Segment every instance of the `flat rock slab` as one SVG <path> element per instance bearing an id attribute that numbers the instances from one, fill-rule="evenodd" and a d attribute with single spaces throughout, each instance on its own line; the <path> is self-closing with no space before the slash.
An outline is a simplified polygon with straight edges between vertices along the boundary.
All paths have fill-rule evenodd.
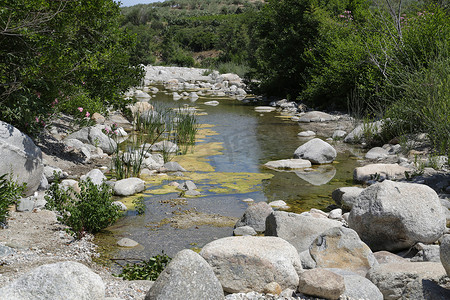
<path id="1" fill-rule="evenodd" d="M 340 275 L 332 272 L 328 270 L 324 269 L 316 268 L 318 269 L 306 270 L 299 275 L 299 282 L 298 291 L 305 294 L 321 298 L 330 299 L 339 299 L 345 290 L 345 285 L 344 278 Z"/>
<path id="2" fill-rule="evenodd" d="M 263 237 L 243 236 L 241 237 L 229 237 L 216 240 L 204 246 L 200 254 L 212 267 L 217 277 L 221 283 L 224 291 L 231 293 L 256 291 L 257 292 L 263 292 L 266 285 L 272 282 L 276 282 L 281 286 L 283 290 L 287 288 L 293 289 L 297 288 L 299 278 L 297 273 L 302 271 L 301 263 L 297 250 L 285 240 L 277 237 Z"/>
<path id="3" fill-rule="evenodd" d="M 307 160 L 303 159 L 282 159 L 284 160 L 270 161 L 263 165 L 269 168 L 285 170 L 298 169 L 306 168 L 311 167 L 311 162 Z"/>
<path id="4" fill-rule="evenodd" d="M 135 241 L 128 238 L 122 238 L 117 242 L 117 246 L 118 245 L 122 247 L 132 248 L 137 246 L 140 244 Z"/>
<path id="5" fill-rule="evenodd" d="M 329 114 L 323 112 L 317 111 L 312 111 L 304 114 L 304 115 L 299 118 L 299 122 L 307 123 L 312 122 L 320 122 L 331 121 L 336 119 L 335 117 Z"/>
<path id="6" fill-rule="evenodd" d="M 275 107 L 267 106 L 258 106 L 254 108 L 256 112 L 271 112 L 276 110 L 276 108 Z"/>
<path id="7" fill-rule="evenodd" d="M 370 281 L 364 277 L 350 271 L 334 268 L 327 269 L 339 275 L 343 276 L 345 285 L 345 292 L 341 295 L 347 297 L 350 299 L 379 300 L 383 300 L 383 295 L 379 289 Z"/>
<path id="8" fill-rule="evenodd" d="M 392 179 L 405 178 L 405 172 L 409 172 L 412 171 L 408 168 L 401 166 L 397 164 L 370 164 L 365 166 L 355 168 L 353 175 L 353 179 L 357 182 L 365 182 L 374 179 Z"/>

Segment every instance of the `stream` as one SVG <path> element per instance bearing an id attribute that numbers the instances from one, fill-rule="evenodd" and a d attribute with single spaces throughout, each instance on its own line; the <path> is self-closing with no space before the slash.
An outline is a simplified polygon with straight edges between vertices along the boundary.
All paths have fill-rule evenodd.
<path id="1" fill-rule="evenodd" d="M 310 139 L 296 136 L 302 130 L 302 125 L 282 116 L 277 111 L 264 113 L 256 112 L 254 104 L 225 97 L 201 97 L 194 103 L 182 99 L 175 102 L 170 94 L 160 91 L 150 102 L 156 106 L 161 105 L 176 107 L 186 104 L 197 107 L 200 113 L 197 119 L 201 127 L 194 152 L 174 157 L 176 161 L 188 171 L 183 178 L 156 176 L 144 178 L 147 182 L 147 190 L 142 194 L 145 198 L 146 210 L 145 215 L 139 215 L 132 209 L 127 211 L 125 216 L 105 231 L 96 235 L 96 242 L 99 246 L 99 251 L 105 258 L 124 259 L 145 259 L 163 252 L 171 257 L 186 247 L 197 251 L 212 240 L 232 235 L 234 224 L 242 215 L 249 204 L 244 200 L 250 198 L 257 202 L 283 200 L 291 207 L 287 211 L 299 213 L 313 208 L 324 209 L 329 205 L 334 203 L 330 196 L 333 190 L 340 187 L 353 185 L 352 178 L 353 169 L 357 166 L 358 150 L 338 151 L 338 156 L 334 163 L 317 167 L 312 171 L 285 172 L 268 169 L 262 165 L 268 161 L 291 158 L 297 147 Z M 179 197 L 181 192 L 168 184 L 173 181 L 181 183 L 187 180 L 193 180 L 202 195 L 198 197 Z M 117 241 L 124 237 L 132 239 L 141 245 L 133 248 L 123 248 L 115 246 Z M 221 103 L 217 106 L 209 106 L 202 103 L 216 99 Z"/>

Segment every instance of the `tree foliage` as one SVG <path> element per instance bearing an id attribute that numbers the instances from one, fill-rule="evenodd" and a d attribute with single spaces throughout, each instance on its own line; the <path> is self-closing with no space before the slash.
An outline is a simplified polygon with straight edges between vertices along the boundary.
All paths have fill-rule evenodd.
<path id="1" fill-rule="evenodd" d="M 0 118 L 27 132 L 31 132 L 38 127 L 45 125 L 45 121 L 55 110 L 58 104 L 68 101 L 74 96 L 83 94 L 102 103 L 105 110 L 110 105 L 119 106 L 123 104 L 119 94 L 130 86 L 138 83 L 142 74 L 142 70 L 130 64 L 130 51 L 135 45 L 135 39 L 120 27 L 120 13 L 118 4 L 111 0 L 73 0 L 69 1 L 59 0 L 5 0 L 0 10 L 0 102 L 3 108 L 0 112 Z"/>

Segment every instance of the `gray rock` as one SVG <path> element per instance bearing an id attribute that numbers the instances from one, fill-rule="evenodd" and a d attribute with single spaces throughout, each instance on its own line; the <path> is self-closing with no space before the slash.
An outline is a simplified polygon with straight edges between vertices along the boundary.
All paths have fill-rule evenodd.
<path id="1" fill-rule="evenodd" d="M 183 194 L 186 196 L 197 196 L 201 194 L 199 191 L 193 190 L 188 190 Z"/>
<path id="2" fill-rule="evenodd" d="M 364 189 L 363 188 L 355 187 L 342 187 L 337 189 L 332 192 L 332 197 L 338 206 L 341 206 L 343 210 L 350 211 L 355 204 L 357 200 L 357 198 Z"/>
<path id="3" fill-rule="evenodd" d="M 280 211 L 275 211 L 268 215 L 266 222 L 265 235 L 268 236 L 276 236 L 282 238 L 292 244 L 296 248 L 299 253 L 309 249 L 312 242 L 323 232 L 328 229 L 335 227 L 341 227 L 342 223 L 341 222 L 325 218 L 317 218 L 306 215 L 302 215 Z"/>
<path id="4" fill-rule="evenodd" d="M 114 205 L 118 206 L 121 211 L 126 211 L 127 209 L 126 205 L 120 201 L 116 201 L 112 202 L 112 205 Z"/>
<path id="5" fill-rule="evenodd" d="M 171 172 L 177 172 L 179 171 L 184 172 L 186 171 L 179 163 L 175 162 L 166 162 L 163 167 L 168 171 Z"/>
<path id="6" fill-rule="evenodd" d="M 85 127 L 69 135 L 65 138 L 65 143 L 76 148 L 81 147 L 79 143 L 75 141 L 73 141 L 73 139 L 76 140 L 81 141 L 79 142 L 90 144 L 89 135 L 89 127 Z"/>
<path id="7" fill-rule="evenodd" d="M 388 151 L 380 147 L 375 147 L 371 149 L 365 154 L 365 158 L 374 160 L 386 158 L 388 155 Z"/>
<path id="8" fill-rule="evenodd" d="M 423 261 L 436 262 L 440 262 L 440 246 L 438 245 L 427 245 L 422 243 L 419 243 L 415 244 L 414 248 L 418 250 L 417 254 L 413 257 L 409 261 L 416 262 Z"/>
<path id="9" fill-rule="evenodd" d="M 314 241 L 309 248 L 311 256 L 315 260 L 317 267 L 326 268 L 336 268 L 350 270 L 362 276 L 364 276 L 370 268 L 378 264 L 377 260 L 368 246 L 360 240 L 356 232 L 351 229 L 343 227 L 336 227 L 327 230 L 319 235 Z"/>
<path id="10" fill-rule="evenodd" d="M 26 196 L 32 195 L 39 187 L 43 172 L 42 155 L 41 151 L 26 134 L 23 133 L 11 125 L 0 120 L 0 176 L 4 174 L 10 174 L 12 179 L 17 181 L 18 184 L 26 183 Z"/>
<path id="11" fill-rule="evenodd" d="M 29 211 L 33 211 L 35 204 L 35 200 L 34 196 L 29 196 L 31 197 L 21 198 L 18 202 L 16 208 L 17 211 L 20 212 Z"/>
<path id="12" fill-rule="evenodd" d="M 41 180 L 40 184 L 38 188 L 38 190 L 47 190 L 50 186 L 50 185 L 47 179 L 44 174 L 43 174 L 41 178 Z"/>
<path id="13" fill-rule="evenodd" d="M 374 255 L 377 260 L 379 264 L 383 264 L 396 263 L 407 262 L 408 260 L 400 256 L 387 251 L 381 250 L 383 251 L 380 251 L 374 252 Z"/>
<path id="14" fill-rule="evenodd" d="M 142 162 L 142 166 L 150 170 L 156 170 L 160 168 L 164 164 L 160 164 L 155 161 L 152 157 L 147 157 L 149 158 L 145 158 Z"/>
<path id="15" fill-rule="evenodd" d="M 258 106 L 254 108 L 256 112 L 271 112 L 276 110 L 276 108 L 268 106 Z"/>
<path id="16" fill-rule="evenodd" d="M 312 111 L 306 113 L 302 116 L 299 118 L 299 122 L 307 123 L 312 122 L 322 122 L 335 120 L 335 117 L 334 117 L 329 114 L 323 112 L 317 111 Z"/>
<path id="17" fill-rule="evenodd" d="M 312 131 L 308 130 L 309 131 L 303 131 L 299 133 L 298 134 L 299 137 L 312 137 L 316 135 L 316 133 Z"/>
<path id="18" fill-rule="evenodd" d="M 22 276 L 8 285 L 0 289 L 0 294 L 3 299 L 25 300 L 36 299 L 69 300 L 77 300 L 104 299 L 105 295 L 105 286 L 101 277 L 82 264 L 68 261 L 51 264 L 43 265 Z"/>
<path id="19" fill-rule="evenodd" d="M 444 269 L 440 263 L 430 262 L 406 262 L 404 263 L 399 263 L 383 264 L 376 266 L 369 271 L 366 277 L 377 286 L 382 293 L 385 300 L 404 299 L 421 299 L 425 300 L 432 299 L 450 299 L 450 290 L 442 288 L 436 283 L 446 274 Z"/>
<path id="20" fill-rule="evenodd" d="M 233 235 L 236 236 L 253 236 L 257 235 L 257 233 L 252 227 L 248 226 L 241 226 L 243 227 L 238 227 L 233 230 Z"/>
<path id="21" fill-rule="evenodd" d="M 269 203 L 269 206 L 273 207 L 271 208 L 280 209 L 289 209 L 289 207 L 285 201 L 281 200 L 275 200 L 277 201 L 273 201 Z"/>
<path id="22" fill-rule="evenodd" d="M 170 153 L 176 153 L 179 149 L 179 148 L 175 143 L 168 141 L 162 141 L 157 143 L 156 143 L 150 147 L 150 149 L 151 151 L 162 152 L 164 151 Z"/>
<path id="23" fill-rule="evenodd" d="M 329 144 L 318 138 L 315 138 L 297 148 L 294 153 L 294 158 L 302 158 L 310 161 L 314 164 L 324 164 L 333 162 L 337 155 L 336 150 Z"/>
<path id="24" fill-rule="evenodd" d="M 365 166 L 355 168 L 353 175 L 353 179 L 357 182 L 366 182 L 372 179 L 380 179 L 378 180 L 388 179 L 405 178 L 405 172 L 411 171 L 409 168 L 403 167 L 397 164 L 370 164 Z"/>
<path id="25" fill-rule="evenodd" d="M 282 159 L 284 160 L 270 161 L 263 165 L 265 166 L 274 169 L 296 169 L 307 168 L 311 167 L 311 162 L 307 160 L 301 159 Z"/>
<path id="26" fill-rule="evenodd" d="M 80 180 L 85 181 L 83 180 L 87 180 L 87 178 L 90 178 L 93 184 L 94 183 L 96 185 L 100 185 L 105 181 L 107 180 L 105 175 L 98 169 L 93 169 L 86 174 L 80 177 Z"/>
<path id="27" fill-rule="evenodd" d="M 211 265 L 225 292 L 231 293 L 255 291 L 258 292 L 263 292 L 265 286 L 269 283 L 276 282 L 284 289 L 289 288 L 294 289 L 297 287 L 299 278 L 297 273 L 302 271 L 301 263 L 296 249 L 283 239 L 276 237 L 261 237 L 244 236 L 240 237 L 229 237 L 216 240 L 204 246 L 200 254 Z"/>
<path id="28" fill-rule="evenodd" d="M 146 182 L 141 179 L 131 177 L 133 178 L 128 178 L 117 181 L 114 186 L 114 194 L 120 196 L 128 196 L 133 195 L 142 191 L 145 190 L 145 183 Z"/>
<path id="29" fill-rule="evenodd" d="M 332 137 L 332 138 L 336 140 L 339 139 L 343 139 L 347 134 L 347 132 L 342 130 L 337 130 L 333 132 Z"/>
<path id="30" fill-rule="evenodd" d="M 217 101 L 208 101 L 204 103 L 204 105 L 215 106 L 219 105 L 219 102 Z"/>
<path id="31" fill-rule="evenodd" d="M 117 143 L 112 139 L 107 136 L 107 135 L 103 133 L 101 129 L 96 127 L 90 127 L 89 132 L 89 142 L 90 144 L 100 148 L 103 151 L 108 154 L 110 154 L 114 153 L 117 147 Z"/>
<path id="32" fill-rule="evenodd" d="M 117 243 L 118 246 L 123 247 L 131 248 L 135 247 L 139 245 L 140 244 L 131 239 L 127 238 L 121 238 Z"/>
<path id="33" fill-rule="evenodd" d="M 442 264 L 445 269 L 448 276 L 450 276 L 450 235 L 448 234 L 446 235 L 445 235 L 441 241 L 440 248 L 440 260 Z"/>
<path id="34" fill-rule="evenodd" d="M 302 170 L 296 170 L 295 173 L 298 177 L 313 185 L 318 186 L 323 185 L 327 183 L 333 179 L 336 174 L 336 168 L 332 165 L 320 165 L 312 169 L 307 168 Z"/>
<path id="35" fill-rule="evenodd" d="M 350 212 L 348 223 L 350 228 L 354 229 L 365 243 L 374 251 L 382 250 L 393 251 L 409 248 L 417 242 L 428 243 L 433 243 L 442 236 L 446 225 L 446 218 L 436 192 L 426 185 L 386 181 L 375 184 L 365 189 L 358 198 L 358 202 Z"/>
<path id="36" fill-rule="evenodd" d="M 2 259 L 10 255 L 15 253 L 16 252 L 13 248 L 0 244 L 0 259 Z"/>
<path id="37" fill-rule="evenodd" d="M 376 300 L 383 300 L 383 295 L 377 287 L 372 282 L 365 278 L 357 274 L 350 271 L 334 268 L 330 268 L 326 270 L 328 270 L 339 275 L 343 276 L 345 285 L 345 292 L 341 295 L 353 299 Z"/>
<path id="38" fill-rule="evenodd" d="M 265 202 L 259 202 L 249 206 L 244 213 L 240 220 L 236 223 L 235 228 L 245 226 L 249 226 L 253 228 L 257 232 L 264 232 L 266 229 L 266 219 L 274 210 Z"/>
<path id="39" fill-rule="evenodd" d="M 342 209 L 338 208 L 336 209 L 335 209 L 331 211 L 330 212 L 328 216 L 328 218 L 333 219 L 342 219 Z"/>
<path id="40" fill-rule="evenodd" d="M 349 143 L 355 143 L 364 142 L 365 140 L 365 136 L 366 134 L 370 135 L 374 135 L 380 133 L 381 131 L 382 126 L 383 122 L 382 120 L 366 124 L 362 124 L 358 126 L 351 132 L 345 137 L 344 142 Z"/>
<path id="41" fill-rule="evenodd" d="M 197 188 L 197 187 L 193 181 L 187 180 L 189 181 L 185 181 L 181 186 L 181 190 L 182 189 L 187 191 L 188 190 L 196 190 Z"/>
<path id="42" fill-rule="evenodd" d="M 339 299 L 340 295 L 344 294 L 345 288 L 344 277 L 328 270 L 319 268 L 317 269 L 306 270 L 299 275 L 299 282 L 298 291 L 305 294 L 321 298 L 330 299 Z"/>
<path id="43" fill-rule="evenodd" d="M 67 178 L 67 173 L 63 172 L 60 168 L 57 168 L 49 166 L 45 166 L 43 171 L 45 176 L 50 183 L 54 181 L 55 179 L 55 173 L 60 179 L 64 179 Z"/>
<path id="44" fill-rule="evenodd" d="M 299 255 L 303 269 L 313 269 L 317 267 L 316 263 L 312 257 L 308 249 L 299 253 Z"/>
<path id="45" fill-rule="evenodd" d="M 186 249 L 177 253 L 177 254 L 157 279 L 146 295 L 145 300 L 164 300 L 169 299 L 174 300 L 197 299 L 224 299 L 224 295 L 221 284 L 215 275 L 212 269 L 205 260 L 199 255 L 191 250 Z"/>

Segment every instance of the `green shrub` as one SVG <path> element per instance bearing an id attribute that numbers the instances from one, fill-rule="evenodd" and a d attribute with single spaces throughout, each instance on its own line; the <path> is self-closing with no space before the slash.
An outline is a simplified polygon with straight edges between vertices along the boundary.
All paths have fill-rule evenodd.
<path id="1" fill-rule="evenodd" d="M 117 276 L 124 278 L 122 279 L 126 280 L 156 280 L 165 267 L 170 263 L 171 259 L 170 257 L 163 253 L 161 255 L 157 255 L 152 257 L 148 260 L 137 263 L 132 265 L 128 264 L 123 268 L 122 273 Z"/>
<path id="2" fill-rule="evenodd" d="M 45 197 L 47 201 L 46 208 L 52 210 L 56 210 L 59 215 L 58 220 L 70 227 L 70 231 L 78 238 L 81 238 L 85 232 L 95 233 L 108 226 L 113 224 L 121 215 L 120 208 L 112 203 L 112 190 L 105 182 L 100 185 L 95 184 L 89 179 L 79 182 L 80 192 L 76 192 L 71 188 L 65 190 L 60 187 L 57 180 L 52 184 Z"/>
<path id="3" fill-rule="evenodd" d="M 26 184 L 20 185 L 13 181 L 10 175 L 8 180 L 7 174 L 3 174 L 5 175 L 0 176 L 0 224 L 6 224 L 6 219 L 9 215 L 9 207 L 15 203 L 20 198 L 22 193 L 26 189 Z"/>

